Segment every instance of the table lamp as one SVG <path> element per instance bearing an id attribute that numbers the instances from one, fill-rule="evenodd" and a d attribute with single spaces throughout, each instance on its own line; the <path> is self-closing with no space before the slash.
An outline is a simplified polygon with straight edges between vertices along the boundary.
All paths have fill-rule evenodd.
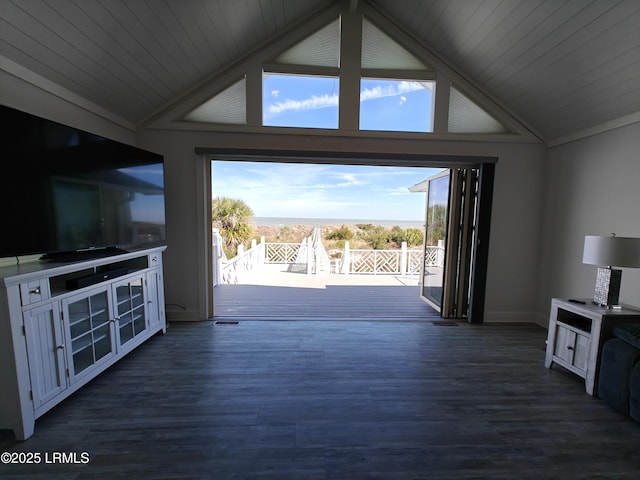
<path id="1" fill-rule="evenodd" d="M 613 234 L 609 236 L 585 236 L 583 256 L 583 263 L 598 266 L 596 285 L 593 301 L 597 304 L 611 308 L 619 304 L 619 299 L 622 271 L 612 267 L 629 267 L 636 268 L 640 267 L 640 238 L 620 237 Z"/>

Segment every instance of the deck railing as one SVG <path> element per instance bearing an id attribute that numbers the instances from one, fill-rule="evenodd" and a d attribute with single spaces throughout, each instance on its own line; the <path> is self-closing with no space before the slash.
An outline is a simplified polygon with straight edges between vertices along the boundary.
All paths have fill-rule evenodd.
<path id="1" fill-rule="evenodd" d="M 265 243 L 265 263 L 292 264 L 303 265 L 307 274 L 330 273 L 330 259 L 320 239 L 320 233 L 318 229 L 314 229 L 313 234 L 306 238 L 299 244 L 289 243 Z"/>
<path id="2" fill-rule="evenodd" d="M 251 249 L 245 250 L 243 245 L 239 245 L 237 255 L 228 261 L 222 247 L 223 241 L 218 229 L 213 229 L 213 254 L 214 286 L 220 284 L 237 284 L 244 280 L 249 273 L 259 265 L 265 263 L 265 245 L 264 238 L 262 236 L 259 244 L 254 240 L 252 240 Z"/>
<path id="3" fill-rule="evenodd" d="M 292 243 L 272 243 L 270 242 L 265 244 L 265 263 L 295 263 L 302 244 Z"/>
<path id="4" fill-rule="evenodd" d="M 338 262 L 337 272 L 344 274 L 374 274 L 419 275 L 421 270 L 422 255 L 422 249 L 408 249 L 407 244 L 403 242 L 400 250 L 384 250 L 350 249 L 349 242 L 345 242 L 345 248 Z M 443 266 L 444 252 L 444 246 L 427 246 L 425 250 L 425 267 L 432 266 Z"/>
<path id="5" fill-rule="evenodd" d="M 378 250 L 350 249 L 349 242 L 345 242 L 345 247 L 332 264 L 328 254 L 320 242 L 311 236 L 300 243 L 266 243 L 263 236 L 258 244 L 254 239 L 251 246 L 247 251 L 240 245 L 236 256 L 228 261 L 222 249 L 223 240 L 218 230 L 214 228 L 213 233 L 214 285 L 239 283 L 249 276 L 250 272 L 261 264 L 272 263 L 295 265 L 302 265 L 307 274 L 335 273 L 348 274 L 397 275 L 420 275 L 423 249 L 408 249 L 404 241 L 400 250 Z M 444 249 L 442 245 L 426 247 L 424 254 L 424 267 L 444 265 Z"/>

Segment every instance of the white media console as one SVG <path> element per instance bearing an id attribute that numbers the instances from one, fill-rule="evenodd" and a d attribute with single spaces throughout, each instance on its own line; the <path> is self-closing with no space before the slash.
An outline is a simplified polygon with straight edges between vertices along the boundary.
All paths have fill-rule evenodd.
<path id="1" fill-rule="evenodd" d="M 58 263 L 38 261 L 0 267 L 0 413 L 0 429 L 11 429 L 18 440 L 25 440 L 34 433 L 35 420 L 156 333 L 166 331 L 162 266 L 162 253 L 166 247 L 157 247 L 96 259 L 65 263 Z"/>

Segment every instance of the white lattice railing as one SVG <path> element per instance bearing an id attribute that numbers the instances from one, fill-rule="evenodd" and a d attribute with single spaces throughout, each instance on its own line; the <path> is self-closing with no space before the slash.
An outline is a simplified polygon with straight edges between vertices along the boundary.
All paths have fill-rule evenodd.
<path id="1" fill-rule="evenodd" d="M 238 255 L 231 260 L 227 260 L 222 250 L 222 238 L 214 228 L 214 270 L 215 276 L 214 285 L 222 283 L 237 283 L 260 264 L 267 263 L 295 264 L 304 263 L 308 274 L 329 273 L 331 270 L 329 257 L 321 242 L 315 241 L 310 237 L 299 243 L 265 243 L 263 237 L 258 245 L 254 240 L 250 249 L 245 252 L 240 246 Z M 345 248 L 336 263 L 335 273 L 350 274 L 371 274 L 420 275 L 423 254 L 423 249 L 408 249 L 404 243 L 400 250 L 378 250 L 350 249 L 349 242 L 345 242 Z M 424 251 L 424 267 L 444 266 L 444 246 L 427 246 Z M 309 258 L 308 252 L 313 253 Z"/>
<path id="2" fill-rule="evenodd" d="M 351 264 L 349 273 L 356 274 L 362 273 L 385 274 L 401 274 L 400 263 L 400 257 L 395 250 L 351 250 Z"/>
<path id="3" fill-rule="evenodd" d="M 406 274 L 413 275 L 419 275 L 421 270 L 421 266 L 422 254 L 421 250 L 407 250 L 407 265 Z"/>
<path id="4" fill-rule="evenodd" d="M 423 253 L 421 249 L 408 250 L 405 243 L 400 250 L 380 250 L 350 249 L 347 241 L 339 263 L 338 272 L 345 274 L 382 274 L 415 275 L 420 274 Z M 425 250 L 425 267 L 432 266 L 443 266 L 444 254 L 444 246 L 428 246 Z"/>
<path id="5" fill-rule="evenodd" d="M 425 267 L 433 266 L 440 267 L 444 267 L 444 257 L 445 249 L 441 240 L 438 246 L 426 246 L 424 256 Z"/>
<path id="6" fill-rule="evenodd" d="M 265 243 L 265 263 L 295 263 L 302 244 L 290 243 Z"/>
<path id="7" fill-rule="evenodd" d="M 299 244 L 289 243 L 265 243 L 265 263 L 306 264 L 307 273 L 329 273 L 330 269 L 330 259 L 320 239 L 320 233 L 318 229 L 314 229 L 313 234 L 306 238 Z"/>

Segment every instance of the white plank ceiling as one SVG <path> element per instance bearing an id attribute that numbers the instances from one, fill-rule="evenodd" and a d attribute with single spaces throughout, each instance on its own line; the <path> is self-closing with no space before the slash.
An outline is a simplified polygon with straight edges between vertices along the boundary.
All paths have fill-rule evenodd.
<path id="1" fill-rule="evenodd" d="M 335 2 L 327 0 L 0 0 L 0 60 L 14 62 L 136 126 L 141 124 L 191 90 L 299 22 Z M 632 0 L 371 0 L 368 2 L 535 131 L 547 142 L 623 118 L 640 119 L 640 1 Z"/>

